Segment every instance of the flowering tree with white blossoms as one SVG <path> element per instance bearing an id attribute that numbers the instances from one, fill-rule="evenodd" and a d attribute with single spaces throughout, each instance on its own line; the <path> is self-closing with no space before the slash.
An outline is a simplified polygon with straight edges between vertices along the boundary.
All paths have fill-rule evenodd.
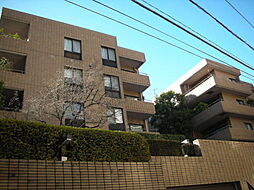
<path id="1" fill-rule="evenodd" d="M 41 90 L 37 93 L 33 95 L 33 97 L 29 98 L 29 106 L 27 110 L 28 115 L 32 117 L 32 119 L 43 122 L 53 119 L 58 121 L 59 125 L 69 125 L 78 127 L 91 128 L 95 128 L 99 127 L 104 124 L 109 116 L 107 110 L 109 110 L 111 106 L 110 98 L 105 97 L 104 91 L 100 90 L 100 87 L 103 82 L 103 76 L 100 72 L 96 72 L 96 69 L 86 71 L 84 74 L 85 81 L 84 83 L 83 76 L 83 70 L 72 68 L 67 66 L 64 71 L 64 78 L 63 73 L 59 72 L 57 73 L 55 78 L 51 81 Z"/>

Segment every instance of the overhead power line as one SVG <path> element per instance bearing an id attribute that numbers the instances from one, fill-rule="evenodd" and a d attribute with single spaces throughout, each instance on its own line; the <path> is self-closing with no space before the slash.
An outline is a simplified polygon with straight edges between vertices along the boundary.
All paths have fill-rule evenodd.
<path id="1" fill-rule="evenodd" d="M 171 43 L 158 37 L 151 34 L 147 32 L 141 30 L 132 26 L 115 19 L 108 16 L 95 11 L 86 7 L 73 2 L 68 0 L 63 0 L 69 3 L 84 9 L 89 11 L 106 18 L 113 21 L 130 28 L 144 34 L 149 36 L 160 41 L 172 46 L 177 47 L 175 48 L 181 49 L 181 50 L 191 54 L 200 58 L 202 59 L 205 58 L 201 56 L 192 52 L 181 47 Z"/>
<path id="2" fill-rule="evenodd" d="M 189 0 L 190 2 L 201 10 L 209 16 L 219 24 L 230 33 L 238 39 L 245 44 L 250 48 L 253 50 L 254 50 L 254 47 L 253 47 L 248 43 L 236 34 L 231 30 L 224 24 L 216 18 L 210 13 L 207 11 L 202 7 L 196 3 L 192 0 Z"/>
<path id="3" fill-rule="evenodd" d="M 188 30 L 176 23 L 163 16 L 155 11 L 147 7 L 141 3 L 135 0 L 131 0 L 135 3 L 141 7 L 156 15 L 173 25 L 177 27 L 194 37 L 206 44 L 220 52 L 225 55 L 238 62 L 239 63 L 252 70 L 254 70 L 254 68 L 246 64 L 240 60 L 232 56 L 226 52 L 217 47 L 212 44 L 201 38 L 195 34 L 194 34 Z"/>
<path id="4" fill-rule="evenodd" d="M 239 13 L 241 12 L 239 11 L 227 0 L 225 0 L 230 6 L 230 7 L 236 11 L 249 25 L 254 29 L 254 25 L 245 17 L 244 18 L 243 14 Z"/>
<path id="5" fill-rule="evenodd" d="M 113 8 L 96 0 L 91 0 L 105 7 L 114 11 L 131 19 L 148 27 L 164 35 L 173 39 L 190 47 L 194 49 L 211 57 L 220 61 L 222 61 L 218 59 L 214 56 L 210 54 L 206 53 L 206 52 L 191 45 L 183 41 L 178 39 L 175 37 L 164 32 L 163 31 L 156 28 L 137 19 L 124 13 Z"/>
<path id="6" fill-rule="evenodd" d="M 245 63 L 246 64 L 250 66 L 250 64 L 248 64 L 232 53 L 228 51 L 216 43 L 212 41 L 205 36 L 196 31 L 182 22 L 177 19 L 176 19 L 167 13 L 161 10 L 155 6 L 150 3 L 146 2 L 148 1 L 142 0 L 140 0 L 151 7 L 155 9 L 164 15 L 170 18 L 178 23 L 184 27 L 188 28 L 188 29 L 204 39 L 205 39 L 214 45 L 223 50 L 232 56 L 233 56 L 238 59 Z"/>
<path id="7" fill-rule="evenodd" d="M 189 44 L 170 35 L 154 27 L 139 20 L 131 16 L 127 15 L 127 14 L 115 9 L 115 8 L 109 6 L 96 0 L 91 0 L 94 1 L 96 3 L 97 3 L 111 10 L 113 10 L 113 11 L 125 16 L 131 19 L 148 27 L 153 29 L 154 30 L 163 34 L 166 36 L 167 36 L 174 39 L 175 40 L 184 44 L 194 49 L 211 57 L 225 64 L 233 67 L 233 66 L 216 57 L 212 55 Z M 246 72 L 246 74 L 247 74 L 254 77 L 253 75 L 249 74 Z M 242 72 L 244 72 L 243 70 Z"/>
<path id="8" fill-rule="evenodd" d="M 167 41 L 153 35 L 143 31 L 139 29 L 124 23 L 108 16 L 100 13 L 91 9 L 68 0 L 63 0 L 65 1 L 76 6 L 86 10 L 90 12 L 94 13 L 108 19 L 125 26 L 137 31 L 144 34 L 149 36 L 162 42 L 175 47 L 179 49 L 202 59 L 204 59 L 205 58 L 201 56 L 190 51 L 175 45 Z M 221 60 L 219 61 L 223 62 L 228 65 L 232 67 L 234 67 L 233 66 Z M 242 71 L 250 76 L 254 77 L 254 76 L 244 71 Z M 249 79 L 254 81 L 254 79 L 250 78 L 246 76 L 242 75 L 243 76 Z"/>

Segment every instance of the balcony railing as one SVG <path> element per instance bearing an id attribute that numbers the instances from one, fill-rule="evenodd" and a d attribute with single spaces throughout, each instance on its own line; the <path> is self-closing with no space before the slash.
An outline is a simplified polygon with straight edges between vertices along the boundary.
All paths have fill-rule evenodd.
<path id="1" fill-rule="evenodd" d="M 207 138 L 217 134 L 222 131 L 223 131 L 228 128 L 232 128 L 232 125 L 228 124 L 226 125 L 225 125 L 221 127 L 220 127 L 206 135 L 205 138 Z"/>
<path id="2" fill-rule="evenodd" d="M 6 71 L 19 73 L 24 74 L 25 74 L 25 71 L 24 70 L 12 69 L 6 69 Z"/>
<path id="3" fill-rule="evenodd" d="M 200 124 L 206 123 L 208 121 L 221 114 L 224 112 L 223 105 L 223 101 L 219 99 L 217 99 L 217 100 L 213 102 L 204 110 L 195 116 L 193 117 L 192 122 L 195 127 L 202 127 L 202 125 Z M 205 126 L 208 124 L 209 124 L 208 122 Z"/>
<path id="4" fill-rule="evenodd" d="M 185 95 L 186 96 L 194 95 L 195 96 L 199 96 L 210 89 L 217 84 L 215 82 L 214 76 L 210 75 L 208 75 L 210 76 L 201 81 L 193 87 L 186 92 Z"/>
<path id="5" fill-rule="evenodd" d="M 155 113 L 155 108 L 153 103 L 141 101 L 133 100 L 129 99 L 125 99 L 125 104 L 127 112 L 138 113 L 142 115 L 147 115 L 143 117 L 147 118 Z"/>
<path id="6" fill-rule="evenodd" d="M 141 75 L 140 73 L 134 73 L 123 71 L 121 71 L 122 77 L 122 79 L 124 90 L 139 92 L 142 92 L 150 86 L 150 84 L 149 77 L 145 75 Z"/>
<path id="7" fill-rule="evenodd" d="M 223 101 L 223 99 L 219 98 L 214 101 L 208 104 L 208 108 L 219 102 Z"/>
<path id="8" fill-rule="evenodd" d="M 248 118 L 252 119 L 254 116 L 254 107 L 250 105 L 246 104 L 242 105 L 243 104 L 236 104 L 235 102 L 229 101 L 224 101 L 220 99 L 217 99 L 217 100 L 213 102 L 204 110 L 195 116 L 193 117 L 192 121 L 194 126 L 202 126 L 202 124 L 206 123 L 208 123 L 204 125 L 208 125 L 210 120 L 211 121 L 216 117 L 222 115 L 220 114 L 226 113 L 235 115 L 239 115 L 241 117 Z"/>
<path id="9" fill-rule="evenodd" d="M 132 70 L 122 69 L 120 70 L 127 72 L 134 73 L 146 76 L 148 76 L 148 74 L 146 73 L 141 72 Z"/>
<path id="10" fill-rule="evenodd" d="M 227 125 L 225 126 L 224 126 L 207 135 L 207 136 L 204 137 L 208 139 L 219 140 L 231 140 L 230 129 L 231 128 L 233 127 L 231 125 Z"/>
<path id="11" fill-rule="evenodd" d="M 124 98 L 133 100 L 137 101 L 141 101 L 141 98 L 139 97 L 134 96 L 124 95 Z"/>
<path id="12" fill-rule="evenodd" d="M 245 95 L 247 96 L 252 94 L 253 86 L 252 84 L 241 81 L 229 79 L 230 80 L 226 80 L 225 78 L 216 77 L 218 78 L 215 78 L 216 84 L 217 85 L 221 88 L 223 88 L 229 91 L 232 91 L 234 94 Z"/>
<path id="13" fill-rule="evenodd" d="M 209 75 L 209 76 L 205 78 L 195 85 L 186 91 L 185 94 L 187 94 L 194 89 L 206 81 L 211 77 L 214 75 Z"/>

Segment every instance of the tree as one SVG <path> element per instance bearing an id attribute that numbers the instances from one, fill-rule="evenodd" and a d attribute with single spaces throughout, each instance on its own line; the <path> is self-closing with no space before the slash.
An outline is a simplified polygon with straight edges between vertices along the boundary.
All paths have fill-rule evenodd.
<path id="1" fill-rule="evenodd" d="M 9 37 L 15 39 L 21 39 L 20 35 L 17 33 L 13 34 L 9 33 L 8 34 L 4 32 L 4 29 L 2 28 L 0 28 L 0 37 Z"/>
<path id="2" fill-rule="evenodd" d="M 78 127 L 95 128 L 100 126 L 104 124 L 107 120 L 107 111 L 111 106 L 110 100 L 104 96 L 104 92 L 101 92 L 99 87 L 103 81 L 103 75 L 96 71 L 94 68 L 92 72 L 91 70 L 85 72 L 86 76 L 86 82 L 84 83 L 82 77 L 70 78 L 63 77 L 63 73 L 59 72 L 56 74 L 55 78 L 48 83 L 42 90 L 34 94 L 29 100 L 28 104 L 30 105 L 27 109 L 27 111 L 32 118 L 38 121 L 45 122 L 48 120 L 55 119 L 58 121 L 59 125 L 64 125 L 67 121 L 69 125 L 73 125 Z"/>
<path id="3" fill-rule="evenodd" d="M 160 133 L 165 134 L 182 134 L 186 136 L 188 138 L 192 138 L 192 130 L 191 119 L 193 115 L 191 109 L 189 109 L 185 98 L 184 95 L 170 91 L 160 95 L 157 99 L 156 97 L 155 105 L 156 113 L 153 120 L 153 125 L 158 128 Z"/>
<path id="4" fill-rule="evenodd" d="M 208 104 L 203 102 L 199 102 L 192 110 L 193 116 L 198 114 L 207 109 L 209 106 Z"/>
<path id="5" fill-rule="evenodd" d="M 13 64 L 12 63 L 12 62 L 7 59 L 8 58 L 2 57 L 0 59 L 0 70 L 6 70 L 11 69 Z"/>
<path id="6" fill-rule="evenodd" d="M 7 70 L 11 68 L 12 66 L 12 64 L 7 58 L 3 57 L 1 58 L 0 59 L 0 71 Z M 0 109 L 1 111 L 4 107 L 4 97 L 3 93 L 4 89 L 4 83 L 1 79 L 0 82 Z"/>

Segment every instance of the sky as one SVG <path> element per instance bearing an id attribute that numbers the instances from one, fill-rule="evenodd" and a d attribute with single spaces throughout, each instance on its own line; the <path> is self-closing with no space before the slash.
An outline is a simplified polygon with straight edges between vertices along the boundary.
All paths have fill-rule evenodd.
<path id="1" fill-rule="evenodd" d="M 39 16 L 66 23 L 115 36 L 117 37 L 118 46 L 124 47 L 145 53 L 146 61 L 140 69 L 140 72 L 145 73 L 150 77 L 151 86 L 144 92 L 145 99 L 153 101 L 153 97 L 161 92 L 196 64 L 202 60 L 201 58 L 185 52 L 174 47 L 107 19 L 70 4 L 63 0 L 0 0 L 0 8 L 4 7 Z M 203 12 L 187 0 L 145 0 L 166 13 L 185 24 L 241 59 L 246 63 L 254 67 L 254 51 L 228 32 Z M 130 0 L 97 0 L 103 3 L 136 18 L 162 31 L 204 51 L 252 75 L 254 75 L 254 71 L 247 68 L 199 41 L 193 37 L 149 12 L 135 4 Z M 194 1 L 204 8 L 213 15 L 235 33 L 247 42 L 254 47 L 254 29 L 223 0 L 196 0 Z M 214 59 L 155 31 L 135 22 L 100 5 L 90 0 L 69 0 L 101 13 L 125 23 L 145 31 L 175 45 L 179 46 L 199 55 L 204 58 Z M 227 0 L 236 8 L 254 25 L 254 0 Z M 253 84 L 254 76 L 253 80 L 242 77 L 240 79 Z M 144 3 L 140 0 L 138 1 Z"/>

